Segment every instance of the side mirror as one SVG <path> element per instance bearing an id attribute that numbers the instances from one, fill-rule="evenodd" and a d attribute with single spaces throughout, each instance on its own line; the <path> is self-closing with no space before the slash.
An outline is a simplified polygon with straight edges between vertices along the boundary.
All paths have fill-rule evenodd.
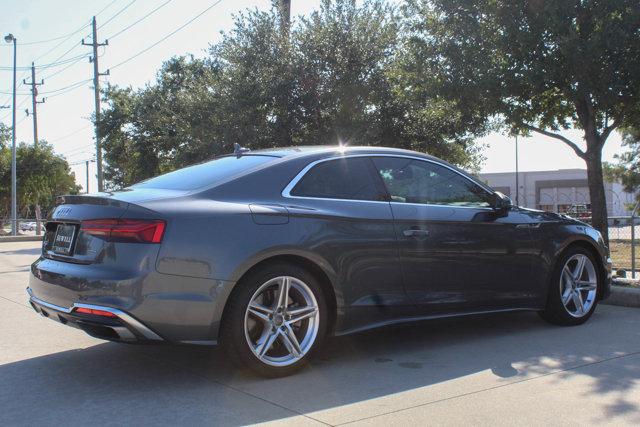
<path id="1" fill-rule="evenodd" d="M 496 191 L 493 195 L 492 208 L 499 211 L 507 210 L 513 206 L 512 200 L 507 196 L 500 192 Z"/>

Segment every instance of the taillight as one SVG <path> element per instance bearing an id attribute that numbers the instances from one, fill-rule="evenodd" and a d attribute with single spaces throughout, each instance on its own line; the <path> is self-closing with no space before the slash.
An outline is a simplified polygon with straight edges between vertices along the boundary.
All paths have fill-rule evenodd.
<path id="1" fill-rule="evenodd" d="M 81 222 L 81 231 L 87 234 L 102 238 L 108 241 L 115 242 L 144 243 L 161 243 L 166 225 L 165 221 L 159 220 L 127 219 L 97 219 L 95 220 L 86 220 Z"/>
<path id="2" fill-rule="evenodd" d="M 117 317 L 116 315 L 109 311 L 80 307 L 79 307 L 75 309 L 75 312 L 80 313 L 106 317 L 113 317 L 113 318 Z"/>

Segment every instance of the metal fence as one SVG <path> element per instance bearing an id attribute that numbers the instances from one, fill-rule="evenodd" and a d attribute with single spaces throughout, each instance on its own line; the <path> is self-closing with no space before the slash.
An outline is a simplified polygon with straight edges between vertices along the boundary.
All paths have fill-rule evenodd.
<path id="1" fill-rule="evenodd" d="M 614 217 L 609 217 L 609 243 L 612 261 L 614 270 L 625 270 L 620 272 L 630 277 L 635 278 L 640 275 L 637 269 L 640 268 L 638 245 L 640 237 L 640 218 L 634 216 Z"/>

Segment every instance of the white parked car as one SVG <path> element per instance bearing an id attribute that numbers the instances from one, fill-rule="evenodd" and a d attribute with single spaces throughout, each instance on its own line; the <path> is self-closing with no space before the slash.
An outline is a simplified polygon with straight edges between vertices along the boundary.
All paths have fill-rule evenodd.
<path id="1" fill-rule="evenodd" d="M 36 222 L 21 222 L 19 227 L 21 231 L 32 231 L 36 229 Z"/>

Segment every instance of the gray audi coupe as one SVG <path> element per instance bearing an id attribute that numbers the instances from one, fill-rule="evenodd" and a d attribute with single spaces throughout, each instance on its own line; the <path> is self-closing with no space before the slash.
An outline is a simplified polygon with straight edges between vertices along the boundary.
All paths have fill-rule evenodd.
<path id="1" fill-rule="evenodd" d="M 221 344 L 233 360 L 266 376 L 288 375 L 303 366 L 327 336 L 347 334 L 394 323 L 453 316 L 532 309 L 550 323 L 575 326 L 586 321 L 610 291 L 611 262 L 601 234 L 587 224 L 562 215 L 521 208 L 470 175 L 437 158 L 411 151 L 374 147 L 335 147 L 317 146 L 251 151 L 237 147 L 236 153 L 162 175 L 116 192 L 63 196 L 47 223 L 41 256 L 32 264 L 28 290 L 32 307 L 42 315 L 102 339 L 130 343 Z"/>

